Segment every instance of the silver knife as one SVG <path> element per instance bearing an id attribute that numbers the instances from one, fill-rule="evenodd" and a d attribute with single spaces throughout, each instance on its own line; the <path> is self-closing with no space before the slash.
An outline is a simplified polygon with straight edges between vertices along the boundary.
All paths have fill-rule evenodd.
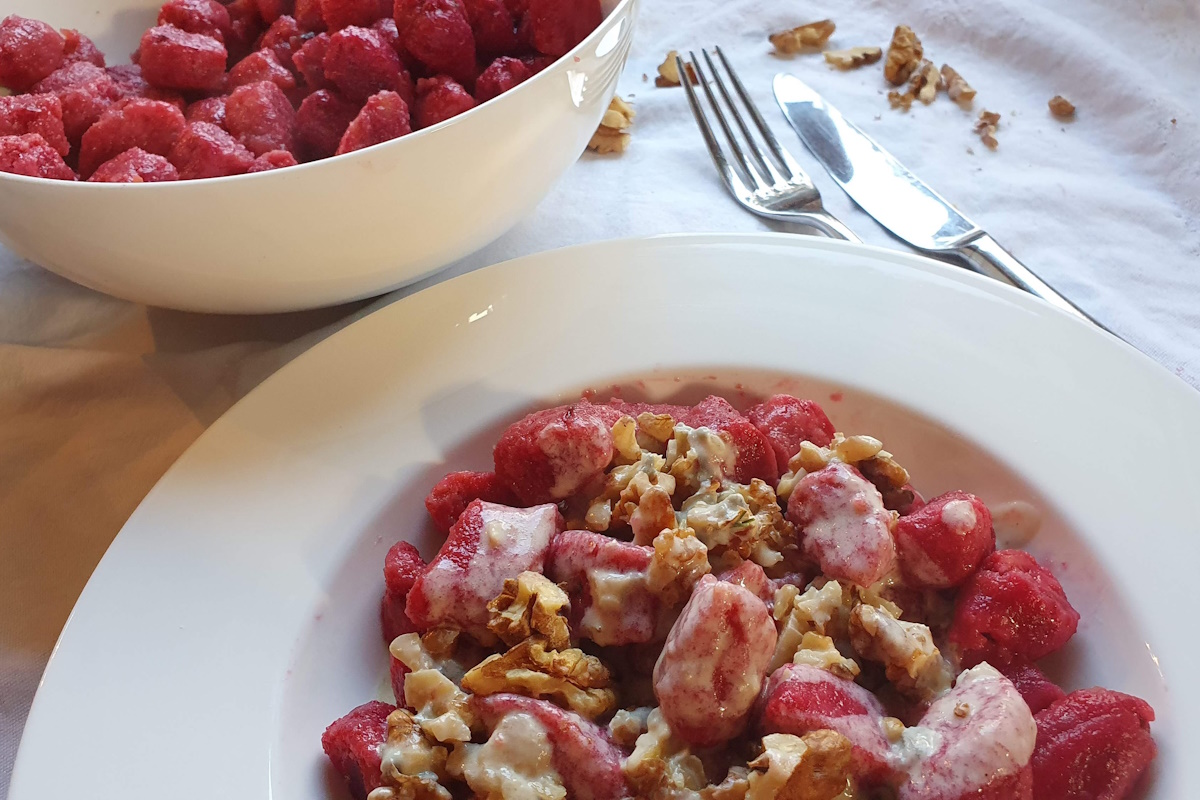
<path id="1" fill-rule="evenodd" d="M 802 141 L 855 203 L 898 238 L 924 253 L 959 256 L 977 271 L 1016 286 L 1077 317 L 1104 327 L 1052 288 L 996 242 L 987 233 L 919 179 L 852 122 L 848 121 L 816 92 L 792 74 L 780 73 L 774 79 L 774 94 L 785 116 Z"/>

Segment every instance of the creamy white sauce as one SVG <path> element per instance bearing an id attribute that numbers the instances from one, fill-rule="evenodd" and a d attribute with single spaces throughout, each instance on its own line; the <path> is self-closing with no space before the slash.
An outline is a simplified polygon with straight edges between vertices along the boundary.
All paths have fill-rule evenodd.
<path id="1" fill-rule="evenodd" d="M 415 717 L 424 732 L 438 742 L 466 742 L 471 740 L 470 722 L 462 715 L 469 696 L 437 669 L 424 669 L 412 672 L 405 676 L 404 689 L 405 703 L 408 707 L 416 709 Z"/>
<path id="2" fill-rule="evenodd" d="M 967 500 L 957 499 L 944 504 L 940 515 L 942 523 L 951 530 L 963 536 L 975 527 L 978 519 L 973 505 Z"/>
<path id="3" fill-rule="evenodd" d="M 464 777 L 471 789 L 480 796 L 508 800 L 562 800 L 567 794 L 561 778 L 553 763 L 553 748 L 545 728 L 531 715 L 521 712 L 512 712 L 502 718 L 484 745 L 467 745 L 462 765 Z"/>
<path id="4" fill-rule="evenodd" d="M 992 780 L 1016 773 L 1029 763 L 1036 740 L 1036 725 L 1027 705 L 1012 684 L 986 662 L 960 674 L 953 690 L 934 701 L 921 719 L 919 727 L 941 737 L 941 741 L 932 752 L 917 758 L 909 767 L 911 779 L 905 790 L 913 797 L 958 797 L 970 794 L 988 785 Z"/>
<path id="5" fill-rule="evenodd" d="M 874 486 L 843 464 L 834 464 L 826 469 L 837 469 L 842 486 L 833 487 L 823 483 L 820 489 L 820 513 L 814 515 L 804 527 L 804 548 L 806 553 L 818 561 L 824 573 L 866 586 L 879 581 L 894 565 L 895 549 L 887 523 L 888 515 L 879 492 Z"/>
<path id="6" fill-rule="evenodd" d="M 647 592 L 646 575 L 644 571 L 624 572 L 609 570 L 594 569 L 586 572 L 591 594 L 591 602 L 585 611 L 580 621 L 581 631 L 588 639 L 603 635 L 604 630 L 621 629 L 626 623 L 626 614 L 625 607 L 629 598 L 636 593 Z"/>
<path id="7" fill-rule="evenodd" d="M 920 760 L 931 758 L 942 745 L 944 739 L 938 731 L 919 726 L 904 728 L 901 739 L 893 745 L 893 757 L 898 765 L 905 770 L 912 770 Z"/>
<path id="8" fill-rule="evenodd" d="M 417 736 L 400 740 L 390 739 L 380 746 L 381 765 L 385 772 L 389 766 L 397 772 L 406 775 L 426 777 L 438 781 L 436 771 L 439 765 L 444 762 L 445 756 L 444 748 L 440 754 L 423 739 Z"/>
<path id="9" fill-rule="evenodd" d="M 547 456 L 555 482 L 550 490 L 551 497 L 557 500 L 566 498 L 581 488 L 590 479 L 607 466 L 612 457 L 611 430 L 598 418 L 579 419 L 575 418 L 570 435 L 566 435 L 567 426 L 561 421 L 550 423 L 538 434 L 538 447 Z"/>
<path id="10" fill-rule="evenodd" d="M 716 493 L 708 492 L 697 493 L 683 502 L 680 514 L 685 525 L 692 528 L 698 537 L 710 549 L 728 545 L 736 536 L 735 524 L 740 520 L 745 521 L 753 516 L 744 496 L 733 490 Z"/>
<path id="11" fill-rule="evenodd" d="M 687 438 L 689 450 L 695 453 L 701 480 L 714 479 L 719 481 L 724 479 L 726 474 L 733 471 L 735 464 L 735 456 L 732 446 L 717 432 L 705 427 L 688 429 Z"/>
<path id="12" fill-rule="evenodd" d="M 994 505 L 990 509 L 997 540 L 997 547 L 1001 549 L 1021 548 L 1028 544 L 1039 533 L 1043 519 L 1042 514 L 1038 508 L 1026 501 L 1012 501 Z"/>

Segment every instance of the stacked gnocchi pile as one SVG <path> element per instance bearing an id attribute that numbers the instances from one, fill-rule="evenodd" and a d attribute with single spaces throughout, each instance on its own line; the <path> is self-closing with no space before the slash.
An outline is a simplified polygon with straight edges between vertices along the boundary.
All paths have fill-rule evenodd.
<path id="1" fill-rule="evenodd" d="M 996 551 L 990 513 L 979 497 L 955 491 L 924 502 L 901 465 L 871 436 L 842 436 L 815 403 L 780 394 L 742 413 L 717 396 L 692 406 L 581 402 L 534 413 L 508 428 L 494 449 L 495 472 L 448 474 L 425 500 L 432 519 L 448 536 L 431 563 L 403 541 L 386 555 L 382 620 L 397 705 L 371 701 L 333 723 L 323 735 L 324 750 L 357 796 L 378 800 L 441 798 L 663 798 L 828 800 L 883 797 L 905 800 L 1123 798 L 1155 755 L 1147 703 L 1105 688 L 1063 693 L 1034 664 L 1069 641 L 1080 619 L 1055 577 L 1024 551 Z"/>

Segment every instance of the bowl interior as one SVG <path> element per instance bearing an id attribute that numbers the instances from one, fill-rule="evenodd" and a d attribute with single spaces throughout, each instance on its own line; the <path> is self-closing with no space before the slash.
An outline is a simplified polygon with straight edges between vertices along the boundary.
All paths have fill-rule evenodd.
<path id="1" fill-rule="evenodd" d="M 1094 559 L 1084 536 L 1071 528 L 1050 497 L 1043 496 L 1016 464 L 1003 462 L 965 432 L 953 430 L 916 411 L 873 394 L 788 374 L 714 366 L 711 370 L 619 376 L 529 407 L 527 411 L 576 398 L 585 392 L 634 400 L 693 403 L 710 394 L 720 394 L 741 408 L 778 391 L 814 399 L 822 404 L 840 432 L 874 434 L 911 473 L 915 487 L 927 498 L 958 488 L 980 495 L 997 514 L 999 546 L 1022 546 L 1052 568 L 1083 617 L 1079 631 L 1066 648 L 1042 662 L 1050 676 L 1067 689 L 1103 685 L 1138 694 L 1165 712 L 1167 695 L 1153 656 L 1147 648 L 1129 647 L 1114 652 L 1111 643 L 1138 625 L 1122 598 L 1121 586 Z M 387 549 L 401 537 L 415 543 L 427 559 L 436 552 L 442 538 L 432 526 L 422 505 L 425 494 L 447 470 L 490 469 L 492 447 L 512 417 L 496 417 L 491 393 L 467 386 L 451 398 L 439 398 L 440 408 L 428 408 L 427 430 L 445 432 L 432 443 L 445 454 L 445 461 L 396 486 L 392 501 L 355 535 L 355 544 L 335 570 L 322 605 L 314 610 L 299 639 L 279 695 L 276 731 L 271 760 L 271 785 L 276 796 L 312 800 L 350 796 L 321 753 L 319 739 L 324 726 L 353 707 L 374 698 L 393 702 L 387 671 L 388 656 L 379 632 L 378 605 L 382 592 L 382 561 Z M 1160 741 L 1175 735 L 1169 714 L 1161 714 L 1155 730 Z M 1143 783 L 1143 792 L 1152 793 L 1153 778 Z"/>

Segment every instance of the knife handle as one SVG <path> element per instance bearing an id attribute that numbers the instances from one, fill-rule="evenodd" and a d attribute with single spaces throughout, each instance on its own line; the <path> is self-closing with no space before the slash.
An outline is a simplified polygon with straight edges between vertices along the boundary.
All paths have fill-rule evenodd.
<path id="1" fill-rule="evenodd" d="M 990 236 L 983 234 L 962 246 L 958 251 L 977 271 L 1010 284 L 1041 298 L 1052 305 L 1076 317 L 1091 323 L 1104 330 L 1108 329 L 1044 282 Z"/>

